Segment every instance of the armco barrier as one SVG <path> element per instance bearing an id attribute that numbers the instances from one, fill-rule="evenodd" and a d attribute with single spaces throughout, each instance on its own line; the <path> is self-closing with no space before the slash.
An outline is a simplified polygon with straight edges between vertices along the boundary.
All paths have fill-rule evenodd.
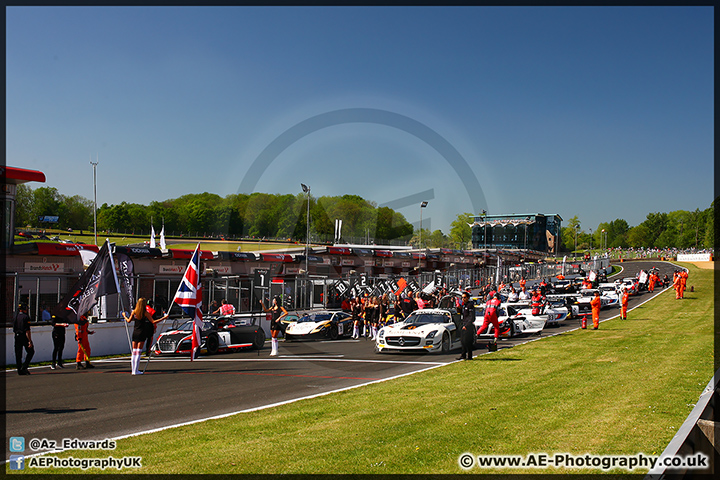
<path id="1" fill-rule="evenodd" d="M 647 473 L 645 480 L 683 479 L 688 480 L 695 478 L 708 478 L 715 472 L 714 467 L 719 456 L 717 450 L 720 446 L 716 441 L 717 439 L 715 417 L 715 403 L 717 399 L 718 380 L 720 375 L 720 370 L 718 370 L 705 388 L 695 406 L 676 434 L 661 455 L 655 467 Z M 663 459 L 669 459 L 689 456 L 698 453 L 704 453 L 709 458 L 709 468 L 701 470 L 692 470 L 685 468 L 667 468 L 662 465 Z"/>

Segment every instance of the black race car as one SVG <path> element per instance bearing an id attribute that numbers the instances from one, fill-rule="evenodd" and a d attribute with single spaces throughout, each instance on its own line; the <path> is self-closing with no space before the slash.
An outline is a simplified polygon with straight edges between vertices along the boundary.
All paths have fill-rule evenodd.
<path id="1" fill-rule="evenodd" d="M 216 317 L 207 317 L 203 319 L 203 325 L 201 329 L 201 352 L 209 355 L 246 348 L 260 349 L 264 346 L 265 334 L 260 324 L 260 320 L 265 315 L 245 315 L 241 314 Z M 192 321 L 189 320 L 174 328 L 161 334 L 155 346 L 154 353 L 159 354 L 190 354 L 192 342 Z"/>

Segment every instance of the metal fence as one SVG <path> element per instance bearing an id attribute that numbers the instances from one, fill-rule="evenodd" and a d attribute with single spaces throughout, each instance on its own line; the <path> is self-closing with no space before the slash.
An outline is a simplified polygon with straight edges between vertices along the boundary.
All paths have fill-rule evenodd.
<path id="1" fill-rule="evenodd" d="M 362 275 L 347 275 L 340 277 L 309 275 L 259 280 L 257 276 L 207 276 L 203 278 L 203 311 L 211 313 L 220 305 L 223 299 L 234 306 L 237 312 L 256 312 L 262 310 L 261 303 L 268 307 L 273 297 L 278 297 L 287 310 L 296 310 L 325 307 L 337 308 L 348 293 L 337 289 L 338 282 L 343 282 L 348 287 L 354 285 Z M 495 265 L 462 269 L 452 266 L 446 270 L 424 271 L 402 277 L 422 289 L 433 283 L 451 289 L 467 289 L 499 281 L 508 282 L 518 282 L 522 276 L 529 280 L 555 277 L 560 274 L 578 273 L 576 265 L 585 272 L 603 269 L 609 266 L 610 259 L 600 259 L 595 261 L 563 264 L 529 263 L 518 265 Z M 28 304 L 30 316 L 36 321 L 42 319 L 42 309 L 44 305 L 51 311 L 70 290 L 79 275 L 44 275 L 16 273 L 4 275 L 4 295 L 13 302 L 6 302 L 5 322 L 10 324 L 15 307 L 21 302 Z M 133 298 L 143 297 L 153 301 L 158 310 L 168 310 L 172 316 L 182 316 L 182 310 L 171 302 L 181 281 L 181 277 L 160 277 L 152 275 L 137 275 L 133 277 Z M 129 311 L 134 305 L 122 305 L 120 295 L 111 295 L 102 300 L 93 315 L 98 318 L 110 320 L 119 319 L 121 311 Z M 399 278 L 385 275 L 375 276 L 364 276 L 363 281 L 368 287 L 364 292 L 380 294 L 389 290 L 379 288 Z"/>

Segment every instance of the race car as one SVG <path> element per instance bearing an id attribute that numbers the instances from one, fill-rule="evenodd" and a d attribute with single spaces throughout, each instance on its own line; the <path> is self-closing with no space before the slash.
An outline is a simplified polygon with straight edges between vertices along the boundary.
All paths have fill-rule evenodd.
<path id="1" fill-rule="evenodd" d="M 264 346 L 265 334 L 260 325 L 260 318 L 265 317 L 256 315 L 241 314 L 234 315 L 204 318 L 200 336 L 200 352 L 211 355 L 221 352 L 234 351 L 239 349 L 250 348 L 260 349 Z M 174 327 L 169 331 L 162 333 L 155 344 L 154 353 L 158 355 L 167 354 L 190 354 L 192 349 L 192 320 L 188 320 L 180 325 Z"/>
<path id="2" fill-rule="evenodd" d="M 608 300 L 607 305 L 603 304 L 603 307 L 620 307 L 620 288 L 618 284 L 612 283 L 602 283 L 597 286 L 601 293 L 601 298 L 607 298 Z"/>
<path id="3" fill-rule="evenodd" d="M 550 284 L 550 288 L 551 292 L 556 294 L 573 293 L 575 292 L 575 286 L 571 280 L 561 279 L 563 280 L 556 280 Z"/>
<path id="4" fill-rule="evenodd" d="M 542 326 L 557 326 L 568 318 L 569 314 L 568 308 L 561 302 L 554 301 L 556 302 L 550 302 L 537 314 L 533 314 L 533 309 L 529 308 L 519 309 L 514 317 L 512 315 L 511 318 L 522 317 L 527 321 L 532 323 L 537 329 L 542 323 Z M 539 330 L 543 330 L 541 326 Z M 535 332 L 527 332 L 531 334 Z"/>
<path id="5" fill-rule="evenodd" d="M 530 314 L 531 309 L 521 303 L 519 309 L 517 304 L 501 304 L 497 312 L 500 325 L 500 331 L 499 338 L 511 338 L 523 335 L 539 334 L 544 328 L 546 321 L 545 316 L 534 316 Z M 484 305 L 477 305 L 475 325 L 477 330 L 477 338 L 482 339 L 487 339 L 494 338 L 494 327 L 491 323 L 484 331 L 479 331 L 484 321 Z"/>
<path id="6" fill-rule="evenodd" d="M 588 310 L 582 312 L 578 303 L 578 294 L 551 294 L 547 296 L 548 303 L 553 305 L 553 308 L 560 307 L 565 307 L 568 311 L 568 318 L 575 318 L 579 317 L 581 313 L 589 313 L 589 302 L 587 305 Z"/>
<path id="7" fill-rule="evenodd" d="M 398 323 L 384 326 L 378 333 L 374 350 L 378 353 L 389 351 L 419 351 L 447 353 L 460 345 L 459 325 L 460 315 L 448 309 L 441 308 L 417 310 Z"/>
<path id="8" fill-rule="evenodd" d="M 638 295 L 639 292 L 638 279 L 634 277 L 626 277 L 622 279 L 622 282 L 625 286 L 629 296 L 633 296 Z"/>
<path id="9" fill-rule="evenodd" d="M 325 310 L 307 313 L 299 317 L 296 322 L 288 324 L 285 330 L 285 337 L 287 341 L 313 339 L 329 339 L 334 340 L 344 336 L 348 337 L 352 335 L 352 317 L 349 313 L 339 310 Z"/>
<path id="10" fill-rule="evenodd" d="M 581 312 L 590 312 L 591 310 L 590 303 L 593 298 L 596 291 L 600 291 L 601 305 L 601 309 L 607 308 L 611 306 L 619 306 L 618 298 L 613 299 L 611 295 L 607 295 L 601 291 L 597 289 L 584 289 L 580 291 L 580 295 L 578 298 L 578 303 L 580 307 Z"/>

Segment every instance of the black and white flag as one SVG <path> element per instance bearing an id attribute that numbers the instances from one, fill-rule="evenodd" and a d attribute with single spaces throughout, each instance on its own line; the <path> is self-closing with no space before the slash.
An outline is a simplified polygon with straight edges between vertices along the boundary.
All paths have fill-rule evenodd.
<path id="1" fill-rule="evenodd" d="M 119 293 L 119 288 L 113 258 L 110 252 L 109 243 L 107 239 L 96 257 L 64 298 L 53 310 L 53 316 L 61 319 L 66 323 L 78 323 L 79 318 L 91 310 L 97 303 L 99 298 L 104 296 Z"/>

